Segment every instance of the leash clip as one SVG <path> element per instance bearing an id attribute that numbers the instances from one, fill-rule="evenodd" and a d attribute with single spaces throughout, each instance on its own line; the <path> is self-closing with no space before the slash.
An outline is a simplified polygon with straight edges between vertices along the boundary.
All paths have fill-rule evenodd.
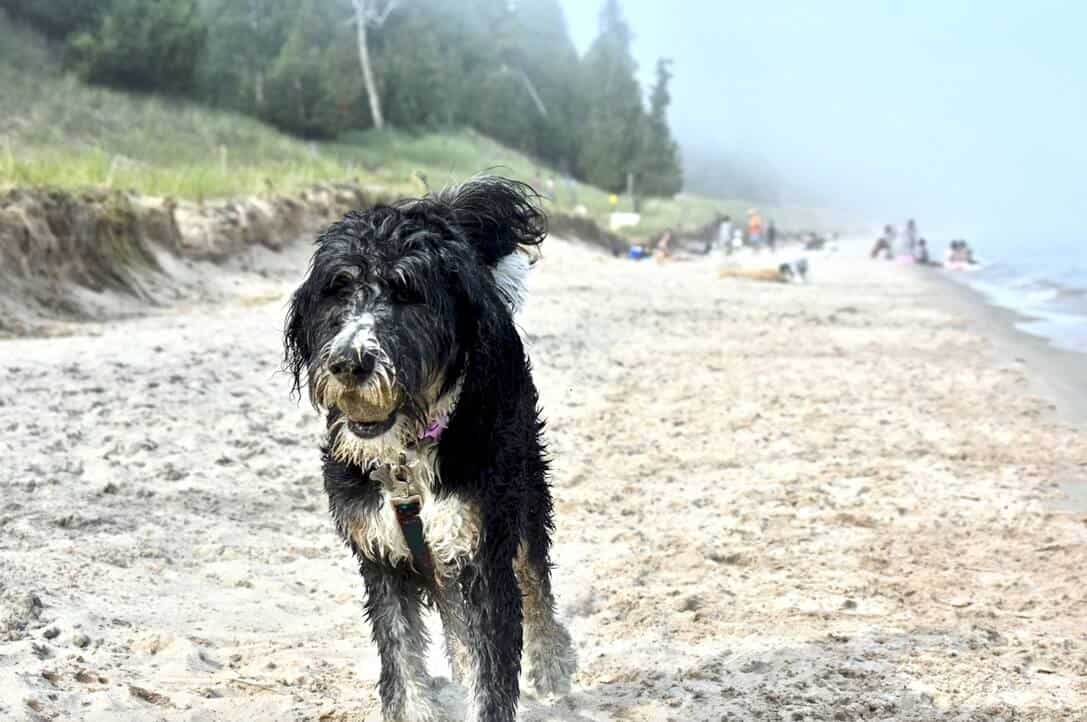
<path id="1" fill-rule="evenodd" d="M 426 541 L 420 514 L 422 503 L 422 497 L 416 493 L 408 496 L 390 498 L 397 520 L 411 555 L 412 566 L 416 572 L 428 577 L 433 576 L 434 570 L 433 559 Z"/>

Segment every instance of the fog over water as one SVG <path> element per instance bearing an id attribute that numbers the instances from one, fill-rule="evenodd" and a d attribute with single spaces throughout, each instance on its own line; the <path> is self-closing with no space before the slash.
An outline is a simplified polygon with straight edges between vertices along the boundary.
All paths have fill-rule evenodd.
<path id="1" fill-rule="evenodd" d="M 621 4 L 634 33 L 634 52 L 646 89 L 658 56 L 674 58 L 672 125 L 690 169 L 702 176 L 705 166 L 728 157 L 770 174 L 778 200 L 847 207 L 900 224 L 915 215 L 924 232 L 980 238 L 1001 247 L 1022 242 L 1076 254 L 1087 234 L 1082 204 L 1087 190 L 1087 46 L 1081 35 L 1087 21 L 1087 3 L 942 0 L 740 3 L 717 0 L 625 0 Z M 596 32 L 599 1 L 562 0 L 578 50 L 585 51 Z"/>

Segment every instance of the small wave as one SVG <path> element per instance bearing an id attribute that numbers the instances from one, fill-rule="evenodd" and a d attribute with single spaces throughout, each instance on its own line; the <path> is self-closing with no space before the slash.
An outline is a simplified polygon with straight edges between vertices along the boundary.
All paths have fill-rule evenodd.
<path id="1" fill-rule="evenodd" d="M 1056 346 L 1087 352 L 1087 273 L 1081 269 L 1065 267 L 1059 270 L 1055 267 L 1026 269 L 1005 261 L 993 264 L 966 281 L 968 284 L 984 294 L 990 303 L 1019 313 L 1031 319 L 1019 325 L 1023 330 L 1046 337 Z"/>

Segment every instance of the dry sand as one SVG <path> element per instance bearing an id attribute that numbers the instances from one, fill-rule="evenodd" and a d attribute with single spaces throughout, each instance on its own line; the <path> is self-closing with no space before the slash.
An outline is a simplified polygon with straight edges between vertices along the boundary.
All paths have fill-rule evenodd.
<path id="1" fill-rule="evenodd" d="M 1087 710 L 1087 514 L 1059 511 L 1059 485 L 1087 478 L 1087 433 L 1052 421 L 1018 365 L 999 364 L 962 316 L 932 302 L 931 289 L 909 269 L 840 258 L 814 259 L 812 285 L 794 286 L 718 279 L 710 263 L 634 264 L 552 240 L 522 320 L 550 424 L 558 518 L 556 573 L 560 610 L 576 638 L 582 666 L 571 695 L 554 701 L 523 697 L 524 720 L 1085 720 Z M 361 613 L 362 584 L 327 520 L 316 451 L 321 425 L 314 412 L 287 399 L 287 379 L 277 371 L 282 304 L 308 251 L 301 243 L 272 260 L 276 273 L 224 272 L 215 285 L 237 291 L 231 303 L 175 309 L 140 320 L 81 327 L 75 337 L 0 342 L 0 450 L 0 719 L 175 720 L 341 720 L 375 718 L 377 663 Z M 461 691 L 447 683 L 441 694 L 455 716 Z M 433 672 L 447 674 L 435 645 Z"/>

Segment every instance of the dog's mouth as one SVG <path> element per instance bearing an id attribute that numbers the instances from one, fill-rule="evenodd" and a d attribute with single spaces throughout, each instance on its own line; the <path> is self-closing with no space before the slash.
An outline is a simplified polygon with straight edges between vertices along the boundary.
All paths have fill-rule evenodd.
<path id="1" fill-rule="evenodd" d="M 361 421 L 352 419 L 348 416 L 347 426 L 350 431 L 355 435 L 361 438 L 370 439 L 378 437 L 390 430 L 395 424 L 397 420 L 398 412 L 395 411 L 385 419 L 374 421 Z"/>
<path id="2" fill-rule="evenodd" d="M 347 427 L 356 436 L 367 439 L 378 437 L 391 429 L 395 424 L 401 408 L 401 395 L 393 391 L 375 396 L 356 393 L 348 393 L 341 395 L 337 402 L 337 406 L 346 418 Z"/>

